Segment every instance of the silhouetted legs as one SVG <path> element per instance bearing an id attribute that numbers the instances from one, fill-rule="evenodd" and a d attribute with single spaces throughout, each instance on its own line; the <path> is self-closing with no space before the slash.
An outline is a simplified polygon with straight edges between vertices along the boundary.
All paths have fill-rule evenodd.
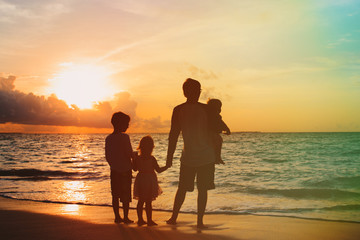
<path id="1" fill-rule="evenodd" d="M 152 201 L 144 201 L 140 199 L 139 200 L 137 206 L 138 224 L 140 226 L 147 224 L 148 226 L 152 226 L 157 225 L 152 219 Z M 143 208 L 145 202 L 145 209 L 147 217 L 147 222 L 144 221 L 143 216 Z"/>
<path id="2" fill-rule="evenodd" d="M 143 213 L 143 209 L 144 201 L 140 200 L 139 200 L 137 204 L 137 209 L 138 223 L 137 221 L 138 226 L 142 226 L 143 225 L 147 223 L 144 221 L 142 213 Z"/>
<path id="3" fill-rule="evenodd" d="M 197 227 L 199 228 L 203 228 L 205 227 L 203 223 L 203 217 L 205 212 L 207 201 L 207 190 L 198 190 L 198 197 L 197 202 L 198 206 L 197 219 Z M 175 197 L 174 204 L 171 218 L 166 222 L 169 224 L 175 225 L 179 212 L 184 201 L 186 196 L 186 190 L 179 188 L 178 189 Z"/>
<path id="4" fill-rule="evenodd" d="M 203 223 L 203 217 L 205 212 L 207 201 L 207 190 L 200 190 L 199 188 L 198 193 L 198 197 L 197 201 L 198 205 L 197 219 L 197 227 L 200 228 L 205 228 L 204 224 Z"/>
<path id="5" fill-rule="evenodd" d="M 124 219 L 121 218 L 119 212 L 119 198 L 117 197 L 113 197 L 112 200 L 113 211 L 115 216 L 115 220 L 114 221 L 115 223 L 119 223 L 123 222 L 127 224 L 132 223 L 134 222 L 128 218 L 129 208 L 129 202 L 123 202 L 123 209 Z"/>
<path id="6" fill-rule="evenodd" d="M 185 199 L 186 194 L 186 190 L 179 188 L 178 189 L 176 193 L 173 208 L 172 214 L 171 218 L 166 222 L 169 224 L 175 225 L 176 223 L 177 218 L 182 205 Z"/>

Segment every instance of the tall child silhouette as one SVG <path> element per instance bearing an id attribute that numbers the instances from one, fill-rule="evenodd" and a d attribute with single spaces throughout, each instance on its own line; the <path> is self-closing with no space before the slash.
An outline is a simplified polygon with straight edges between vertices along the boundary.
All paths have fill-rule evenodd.
<path id="1" fill-rule="evenodd" d="M 115 217 L 114 223 L 119 223 L 123 222 L 127 224 L 134 222 L 128 218 L 129 204 L 131 201 L 131 193 L 132 171 L 131 160 L 133 153 L 129 136 L 125 132 L 129 126 L 130 117 L 122 112 L 115 112 L 112 117 L 111 122 L 114 128 L 114 132 L 107 136 L 105 142 L 105 157 L 110 166 L 111 172 L 110 179 L 111 177 L 112 204 Z M 123 206 L 124 219 L 121 218 L 119 212 L 119 200 L 122 202 Z"/>

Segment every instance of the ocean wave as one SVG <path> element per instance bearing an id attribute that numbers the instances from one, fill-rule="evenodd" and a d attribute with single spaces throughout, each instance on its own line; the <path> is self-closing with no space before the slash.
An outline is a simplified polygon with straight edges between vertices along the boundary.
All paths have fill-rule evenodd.
<path id="1" fill-rule="evenodd" d="M 287 159 L 271 158 L 262 158 L 262 161 L 270 163 L 285 163 L 290 161 Z"/>
<path id="2" fill-rule="evenodd" d="M 339 177 L 334 179 L 335 182 L 341 182 L 343 184 L 350 186 L 359 186 L 360 178 L 360 176 L 354 176 L 350 177 Z"/>
<path id="3" fill-rule="evenodd" d="M 353 176 L 347 177 L 343 176 L 345 177 L 339 177 L 331 179 L 319 181 L 309 180 L 303 182 L 304 187 L 305 186 L 314 187 L 332 187 L 337 186 L 342 187 L 359 189 L 360 176 Z"/>
<path id="4" fill-rule="evenodd" d="M 351 204 L 347 205 L 338 205 L 326 207 L 318 207 L 310 208 L 312 207 L 307 207 L 301 208 L 303 207 L 295 208 L 283 208 L 279 209 L 275 208 L 254 208 L 246 210 L 242 210 L 250 213 L 254 213 L 263 212 L 261 213 L 268 212 L 287 213 L 298 213 L 316 211 L 345 211 L 343 210 L 350 211 L 360 211 L 360 205 L 358 204 Z"/>
<path id="5" fill-rule="evenodd" d="M 360 211 L 360 204 L 351 204 L 349 205 L 339 205 L 330 207 L 326 207 L 322 208 L 322 210 L 335 211 Z"/>
<path id="6" fill-rule="evenodd" d="M 89 180 L 99 178 L 101 174 L 94 172 L 67 172 L 58 170 L 54 171 L 50 170 L 28 169 L 12 169 L 8 170 L 0 170 L 0 177 L 12 177 L 10 178 L 0 178 L 3 180 L 21 180 L 34 181 L 38 181 L 55 180 L 53 179 L 62 180 Z"/>
<path id="7" fill-rule="evenodd" d="M 249 188 L 245 190 L 247 194 L 248 193 L 256 195 L 260 195 L 279 196 L 296 199 L 360 199 L 360 193 L 349 191 L 334 189 L 261 189 Z"/>
<path id="8" fill-rule="evenodd" d="M 0 192 L 0 197 L 16 200 L 23 201 L 28 201 L 37 202 L 48 203 L 65 204 L 75 204 L 89 206 L 106 206 L 110 207 L 113 205 L 109 204 L 94 204 L 79 202 L 72 202 L 60 201 L 44 200 L 40 200 L 28 198 L 19 198 L 11 196 L 1 193 Z"/>
<path id="9" fill-rule="evenodd" d="M 71 163 L 80 162 L 78 161 L 64 160 L 65 161 L 61 161 L 60 163 L 67 164 L 67 163 Z"/>
<path id="10" fill-rule="evenodd" d="M 360 149 L 357 149 L 353 150 L 345 152 L 342 153 L 343 156 L 359 156 L 360 154 Z"/>

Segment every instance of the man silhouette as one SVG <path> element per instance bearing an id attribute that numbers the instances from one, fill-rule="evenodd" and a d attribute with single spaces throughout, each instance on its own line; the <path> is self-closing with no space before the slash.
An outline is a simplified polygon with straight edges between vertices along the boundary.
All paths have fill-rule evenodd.
<path id="1" fill-rule="evenodd" d="M 172 114 L 171 127 L 169 138 L 167 158 L 167 167 L 171 167 L 180 131 L 182 134 L 184 146 L 180 160 L 181 161 L 179 181 L 178 189 L 176 194 L 171 218 L 166 222 L 169 224 L 175 224 L 181 207 L 185 199 L 187 191 L 193 191 L 195 178 L 196 177 L 198 191 L 197 210 L 197 228 L 204 228 L 203 219 L 207 202 L 207 191 L 215 188 L 214 182 L 215 160 L 215 154 L 211 145 L 208 129 L 208 120 L 207 105 L 198 102 L 201 91 L 201 84 L 196 80 L 189 78 L 183 83 L 183 92 L 188 101 L 175 107 Z"/>

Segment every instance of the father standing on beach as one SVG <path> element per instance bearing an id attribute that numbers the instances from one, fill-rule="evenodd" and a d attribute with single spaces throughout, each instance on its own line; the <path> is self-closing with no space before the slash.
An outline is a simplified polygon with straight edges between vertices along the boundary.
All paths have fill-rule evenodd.
<path id="1" fill-rule="evenodd" d="M 188 101 L 175 107 L 173 111 L 171 123 L 171 129 L 169 135 L 169 140 L 167 158 L 167 167 L 171 167 L 180 131 L 182 134 L 184 146 L 180 160 L 181 161 L 179 182 L 178 189 L 176 194 L 171 218 L 166 222 L 169 224 L 175 224 L 181 207 L 185 199 L 187 191 L 193 191 L 194 187 L 195 175 L 197 180 L 198 197 L 197 204 L 197 228 L 204 228 L 203 219 L 207 202 L 207 191 L 215 188 L 214 181 L 214 173 L 215 169 L 214 164 L 215 160 L 215 156 L 208 134 L 208 119 L 206 105 L 198 102 L 201 91 L 201 84 L 196 80 L 189 78 L 183 83 L 183 92 Z"/>

